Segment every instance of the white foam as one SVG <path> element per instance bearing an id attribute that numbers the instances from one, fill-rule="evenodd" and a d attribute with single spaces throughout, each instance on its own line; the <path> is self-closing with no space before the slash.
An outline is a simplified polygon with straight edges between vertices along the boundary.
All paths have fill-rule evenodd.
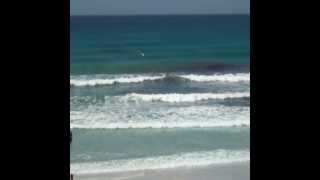
<path id="1" fill-rule="evenodd" d="M 155 80 L 162 79 L 167 76 L 164 73 L 156 75 L 152 74 L 146 74 L 136 75 L 132 74 L 112 75 L 108 74 L 102 75 L 77 76 L 71 76 L 70 79 L 70 85 L 77 86 L 88 86 L 107 85 L 111 85 L 115 83 L 138 83 L 149 80 Z M 192 81 L 199 82 L 212 82 L 216 81 L 229 82 L 240 82 L 244 81 L 245 82 L 250 81 L 250 73 L 237 73 L 233 74 L 229 73 L 230 74 L 220 74 L 202 75 L 198 74 L 172 75 L 179 77 L 187 79 Z"/>
<path id="2" fill-rule="evenodd" d="M 131 101 L 159 101 L 175 103 L 182 102 L 192 102 L 205 100 L 216 99 L 240 98 L 246 97 L 250 97 L 250 93 L 246 92 L 237 92 L 235 93 L 198 93 L 180 94 L 176 93 L 166 94 L 141 94 L 133 93 L 120 97 L 122 100 Z"/>
<path id="3" fill-rule="evenodd" d="M 164 169 L 182 167 L 193 167 L 210 165 L 215 164 L 224 164 L 249 161 L 250 159 L 250 152 L 247 150 L 216 150 L 214 151 L 204 151 L 187 153 L 183 153 L 165 156 L 150 157 L 133 159 L 116 160 L 110 161 L 101 162 L 79 163 L 72 163 L 70 169 L 73 174 L 93 174 L 100 173 L 121 172 L 143 170 L 160 169 Z"/>
<path id="4" fill-rule="evenodd" d="M 245 107 L 211 106 L 199 106 L 177 107 L 162 107 L 145 104 L 140 104 L 132 107 L 130 104 L 123 104 L 113 105 L 108 103 L 101 106 L 90 106 L 80 110 L 72 110 L 70 113 L 71 128 L 96 129 L 117 129 L 140 128 L 191 128 L 220 127 L 243 126 L 250 126 L 250 107 Z"/>
<path id="5" fill-rule="evenodd" d="M 137 83 L 142 82 L 148 80 L 155 80 L 160 79 L 164 77 L 164 75 L 153 76 L 141 75 L 122 75 L 118 76 L 100 78 L 95 76 L 91 77 L 84 77 L 70 78 L 70 84 L 76 86 L 87 86 L 106 85 L 111 85 L 115 83 Z"/>
<path id="6" fill-rule="evenodd" d="M 235 74 L 222 74 L 204 75 L 199 75 L 195 74 L 183 75 L 179 76 L 188 79 L 192 81 L 203 82 L 217 81 L 232 82 L 250 81 L 250 73 L 237 73 Z"/>

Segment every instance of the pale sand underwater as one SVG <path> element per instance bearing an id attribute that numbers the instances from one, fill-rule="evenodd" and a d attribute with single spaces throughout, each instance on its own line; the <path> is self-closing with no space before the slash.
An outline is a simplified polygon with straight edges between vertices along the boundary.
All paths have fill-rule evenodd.
<path id="1" fill-rule="evenodd" d="M 169 169 L 153 170 L 133 171 L 129 172 L 113 173 L 94 174 L 86 175 L 74 175 L 74 180 L 250 180 L 250 162 L 249 162 L 244 162 L 228 164 L 212 165 L 208 166 L 196 167 L 188 167 Z"/>

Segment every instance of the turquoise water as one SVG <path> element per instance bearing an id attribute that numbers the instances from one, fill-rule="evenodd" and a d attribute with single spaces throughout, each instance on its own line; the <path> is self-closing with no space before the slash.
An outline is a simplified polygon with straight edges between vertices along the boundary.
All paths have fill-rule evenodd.
<path id="1" fill-rule="evenodd" d="M 227 163 L 249 160 L 250 138 L 250 86 L 249 15 L 234 15 L 216 16 L 83 16 L 71 17 L 71 50 L 70 99 L 70 124 L 73 134 L 73 142 L 71 148 L 71 171 L 77 174 L 152 169 Z"/>
<path id="2" fill-rule="evenodd" d="M 151 16 L 97 17 L 71 17 L 71 74 L 124 73 L 161 72 L 191 71 L 195 70 L 200 71 L 205 71 L 218 68 L 232 69 L 230 65 L 248 65 L 249 57 L 249 16 Z"/>

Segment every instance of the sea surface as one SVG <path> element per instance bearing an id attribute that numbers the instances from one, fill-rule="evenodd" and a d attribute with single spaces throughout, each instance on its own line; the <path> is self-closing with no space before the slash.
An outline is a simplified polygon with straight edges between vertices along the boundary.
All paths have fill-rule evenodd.
<path id="1" fill-rule="evenodd" d="M 182 167 L 190 167 L 230 163 L 250 160 L 250 36 L 249 15 L 193 15 L 175 16 L 71 16 L 71 26 L 70 113 L 70 125 L 73 135 L 73 141 L 71 147 L 71 172 L 75 174 L 84 174 Z"/>

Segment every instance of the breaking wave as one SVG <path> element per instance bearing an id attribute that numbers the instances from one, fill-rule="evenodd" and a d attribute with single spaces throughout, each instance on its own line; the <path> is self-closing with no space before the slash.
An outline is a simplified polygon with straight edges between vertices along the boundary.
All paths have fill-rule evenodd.
<path id="1" fill-rule="evenodd" d="M 250 108 L 238 106 L 231 107 L 225 106 L 200 106 L 178 107 L 153 107 L 149 108 L 145 106 L 137 107 L 133 107 L 128 104 L 123 104 L 118 106 L 114 106 L 107 104 L 99 106 L 90 106 L 81 110 L 74 110 L 70 112 L 70 123 L 71 128 L 92 129 L 118 129 L 141 128 L 195 128 L 202 127 L 200 128 L 221 127 L 244 126 L 250 126 Z"/>
<path id="2" fill-rule="evenodd" d="M 193 102 L 207 100 L 216 99 L 220 99 L 241 98 L 249 98 L 251 93 L 247 92 L 238 92 L 234 93 L 198 93 L 180 94 L 176 93 L 164 94 L 140 94 L 134 93 L 128 94 L 124 96 L 118 98 L 124 101 L 160 101 L 173 103 L 184 102 Z"/>
<path id="3" fill-rule="evenodd" d="M 175 75 L 168 75 L 164 74 L 152 75 L 125 75 L 104 75 L 72 76 L 70 78 L 70 86 L 92 86 L 107 85 L 111 85 L 125 83 L 140 83 L 146 81 L 153 81 L 176 82 L 184 82 L 188 81 L 201 82 L 213 82 L 217 81 L 226 82 L 246 82 L 250 81 L 250 73 L 237 73 L 233 74 L 221 74 L 201 75 L 197 74 Z"/>

